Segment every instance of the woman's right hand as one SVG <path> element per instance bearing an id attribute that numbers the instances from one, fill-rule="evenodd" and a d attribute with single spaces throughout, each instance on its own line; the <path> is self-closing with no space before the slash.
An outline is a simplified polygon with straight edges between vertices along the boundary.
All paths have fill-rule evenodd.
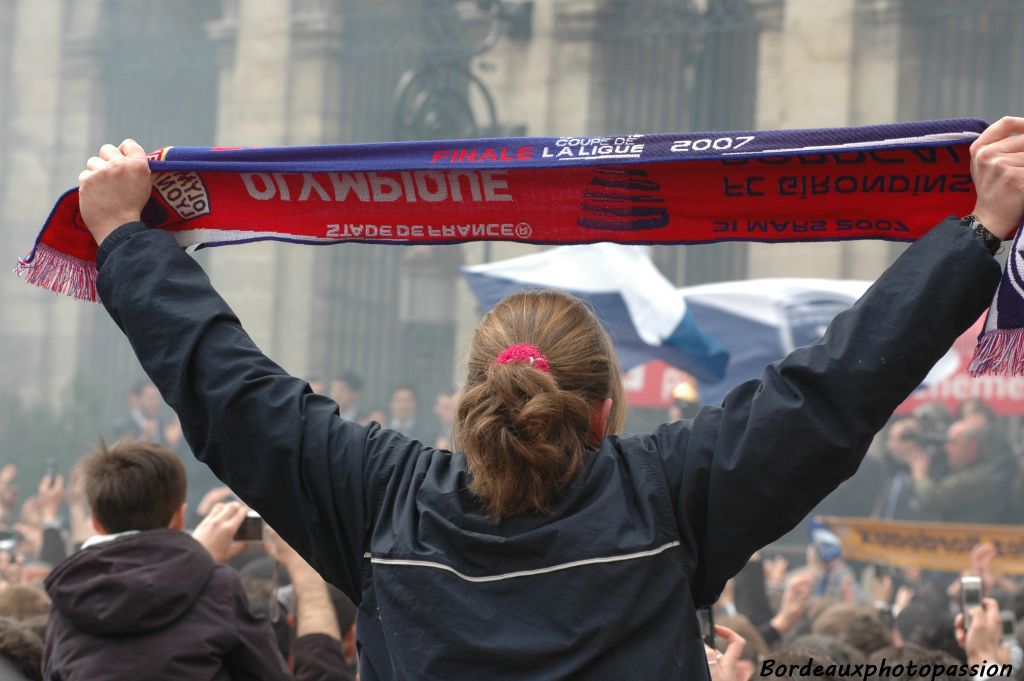
<path id="1" fill-rule="evenodd" d="M 1024 118 L 1007 116 L 988 127 L 971 145 L 971 171 L 977 195 L 977 201 L 972 212 L 992 234 L 1005 241 L 1024 219 L 1024 134 Z"/>

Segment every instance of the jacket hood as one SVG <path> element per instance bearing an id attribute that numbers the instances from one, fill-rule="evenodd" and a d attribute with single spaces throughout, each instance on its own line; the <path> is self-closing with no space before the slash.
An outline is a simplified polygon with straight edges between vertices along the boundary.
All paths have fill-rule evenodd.
<path id="1" fill-rule="evenodd" d="M 206 549 L 185 532 L 167 529 L 140 532 L 83 549 L 55 568 L 45 581 L 45 587 L 54 605 L 67 620 L 82 631 L 103 636 L 152 632 L 168 626 L 187 612 L 203 590 L 216 565 Z"/>

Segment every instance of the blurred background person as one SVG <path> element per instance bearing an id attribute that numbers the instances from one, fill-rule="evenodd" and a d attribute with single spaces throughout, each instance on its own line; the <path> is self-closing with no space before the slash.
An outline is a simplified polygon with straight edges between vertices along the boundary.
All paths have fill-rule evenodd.
<path id="1" fill-rule="evenodd" d="M 363 388 L 363 382 L 360 376 L 350 371 L 345 371 L 332 379 L 330 386 L 330 396 L 338 405 L 341 418 L 355 422 L 359 421 L 359 412 L 358 408 L 360 393 Z"/>
<path id="2" fill-rule="evenodd" d="M 160 443 L 165 443 L 164 425 L 161 415 L 163 401 L 157 388 L 149 380 L 141 380 L 132 385 L 126 397 L 127 415 L 113 426 L 110 433 L 111 442 L 115 442 L 123 437 Z"/>
<path id="3" fill-rule="evenodd" d="M 989 430 L 986 422 L 973 418 L 957 421 L 949 427 L 945 444 L 946 461 L 949 473 L 941 477 L 933 477 L 932 473 L 935 457 L 924 452 L 910 453 L 909 466 L 914 486 L 914 493 L 926 519 L 953 522 L 999 523 L 1010 520 L 1012 509 L 1012 486 L 1017 474 L 1017 464 L 1006 450 L 996 450 L 988 436 Z"/>
<path id="4" fill-rule="evenodd" d="M 425 423 L 420 419 L 418 394 L 415 388 L 407 384 L 398 384 L 392 390 L 389 405 L 389 411 L 387 427 L 428 444 L 433 443 L 429 424 Z"/>

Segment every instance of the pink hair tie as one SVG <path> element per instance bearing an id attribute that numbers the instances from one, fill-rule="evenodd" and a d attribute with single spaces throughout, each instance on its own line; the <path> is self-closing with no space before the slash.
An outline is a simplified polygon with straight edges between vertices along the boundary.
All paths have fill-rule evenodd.
<path id="1" fill-rule="evenodd" d="M 511 362 L 524 362 L 535 368 L 540 370 L 546 373 L 550 373 L 548 360 L 541 352 L 537 346 L 530 344 L 521 343 L 511 345 L 502 351 L 498 356 L 495 362 L 497 364 L 507 364 Z"/>

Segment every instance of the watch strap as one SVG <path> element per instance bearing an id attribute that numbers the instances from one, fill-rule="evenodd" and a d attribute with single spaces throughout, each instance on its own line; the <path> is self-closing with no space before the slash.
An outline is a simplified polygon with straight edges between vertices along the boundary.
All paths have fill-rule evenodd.
<path id="1" fill-rule="evenodd" d="M 975 215 L 969 215 L 962 218 L 960 222 L 962 226 L 971 230 L 977 234 L 989 251 L 994 255 L 1002 248 L 1002 240 L 990 232 Z"/>

